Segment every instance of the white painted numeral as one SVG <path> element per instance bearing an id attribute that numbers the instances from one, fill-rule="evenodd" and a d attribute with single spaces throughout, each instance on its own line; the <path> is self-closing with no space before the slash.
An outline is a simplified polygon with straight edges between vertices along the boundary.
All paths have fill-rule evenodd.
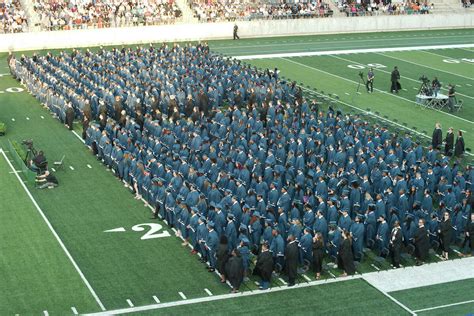
<path id="1" fill-rule="evenodd" d="M 358 70 L 362 69 L 365 69 L 365 66 L 363 65 L 349 65 L 346 67 L 353 69 L 360 69 Z"/>
<path id="2" fill-rule="evenodd" d="M 170 236 L 169 232 L 165 231 L 161 233 L 156 233 L 162 229 L 162 225 L 155 223 L 142 223 L 144 224 L 139 224 L 132 227 L 132 230 L 138 232 L 146 230 L 144 226 L 149 226 L 150 228 L 141 238 L 141 240 L 144 240 L 157 238 L 168 237 Z"/>
<path id="3" fill-rule="evenodd" d="M 6 91 L 12 93 L 16 93 L 23 92 L 24 90 L 23 88 L 17 87 L 10 87 L 12 88 L 7 88 Z"/>
<path id="4" fill-rule="evenodd" d="M 366 65 L 369 67 L 376 68 L 386 68 L 386 66 L 378 63 L 370 63 Z"/>
<path id="5" fill-rule="evenodd" d="M 460 62 L 459 60 L 453 59 L 443 59 L 443 62 L 453 64 L 459 64 Z"/>
<path id="6" fill-rule="evenodd" d="M 472 63 L 474 63 L 474 59 L 467 58 L 463 58 L 460 60 Z"/>

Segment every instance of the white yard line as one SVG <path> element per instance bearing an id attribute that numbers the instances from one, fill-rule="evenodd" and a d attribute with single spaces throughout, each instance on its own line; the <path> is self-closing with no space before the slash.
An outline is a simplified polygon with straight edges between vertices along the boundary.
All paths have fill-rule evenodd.
<path id="1" fill-rule="evenodd" d="M 402 51 L 427 50 L 432 49 L 455 48 L 469 48 L 474 47 L 474 44 L 454 44 L 452 45 L 438 45 L 422 46 L 400 47 L 371 48 L 365 49 L 356 49 L 334 50 L 323 51 L 307 52 L 276 53 L 267 54 L 234 56 L 234 58 L 242 60 L 261 59 L 273 58 L 292 57 L 319 56 L 342 54 L 367 53 L 395 52 Z M 279 45 L 270 45 L 273 46 L 280 46 L 285 44 L 281 44 Z M 362 41 L 357 41 L 355 42 L 359 43 Z M 290 44 L 293 46 L 296 44 Z"/>
<path id="2" fill-rule="evenodd" d="M 106 309 L 94 290 L 73 258 L 61 239 L 57 233 L 54 229 L 42 210 L 30 192 L 17 173 L 15 175 L 35 207 L 56 239 L 78 273 L 88 289 L 98 304 L 102 311 L 105 311 Z M 12 170 L 15 170 L 13 166 L 1 148 L 0 152 L 3 156 Z"/>
<path id="3" fill-rule="evenodd" d="M 427 68 L 432 69 L 437 71 L 442 72 L 455 76 L 463 78 L 470 80 L 474 80 L 474 78 L 473 77 L 469 77 L 454 73 L 448 71 L 435 68 L 431 66 L 421 64 L 410 61 L 400 58 L 385 54 L 379 53 L 375 53 L 377 54 L 386 57 L 390 58 L 404 62 L 408 63 L 425 68 Z"/>
<path id="4" fill-rule="evenodd" d="M 351 83 L 358 85 L 359 83 L 356 81 L 337 75 L 331 73 L 311 66 L 289 59 L 285 58 L 280 58 L 285 61 L 310 69 L 323 73 L 327 75 L 332 76 Z M 375 90 L 382 93 L 414 104 L 418 106 L 420 105 L 416 102 L 399 96 L 395 94 L 389 93 L 389 92 L 374 88 L 374 90 Z M 453 118 L 472 124 L 474 124 L 474 122 L 451 114 L 449 113 L 444 113 L 447 115 Z"/>
<path id="5" fill-rule="evenodd" d="M 76 137 L 80 139 L 82 143 L 86 143 L 85 142 L 79 134 L 73 130 L 72 132 Z"/>
<path id="6" fill-rule="evenodd" d="M 110 310 L 105 312 L 93 313 L 87 315 L 116 315 L 128 313 L 148 311 L 151 310 L 156 310 L 169 307 L 179 306 L 192 304 L 222 300 L 242 297 L 251 296 L 283 291 L 289 291 L 300 288 L 312 287 L 312 286 L 332 283 L 348 281 L 361 278 L 362 277 L 357 275 L 352 277 L 332 279 L 315 281 L 297 284 L 292 287 L 273 287 L 266 291 L 249 291 L 233 294 L 226 294 L 210 296 L 186 300 L 181 300 L 167 303 L 155 304 L 131 308 L 126 308 L 115 310 Z"/>
<path id="7" fill-rule="evenodd" d="M 470 301 L 466 301 L 455 303 L 449 304 L 436 306 L 434 307 L 426 308 L 418 310 L 413 311 L 417 313 L 419 312 L 422 312 L 434 310 L 443 308 L 455 306 L 467 304 L 472 303 L 474 303 L 474 300 L 468 300 Z"/>
<path id="8" fill-rule="evenodd" d="M 73 171 L 76 170 L 71 166 L 68 167 Z"/>
<path id="9" fill-rule="evenodd" d="M 206 293 L 210 296 L 213 296 L 213 293 L 208 289 L 206 288 L 204 289 Z"/>
<path id="10" fill-rule="evenodd" d="M 404 309 L 412 315 L 417 315 L 416 312 L 413 311 L 396 299 L 389 294 L 379 289 L 378 289 L 381 293 L 387 297 L 392 301 Z"/>
<path id="11" fill-rule="evenodd" d="M 354 64 L 362 65 L 365 66 L 365 64 L 360 63 L 356 61 L 347 59 L 336 55 L 331 55 L 331 57 L 339 59 Z M 409 77 L 403 76 L 400 77 L 417 83 L 420 84 L 420 81 Z M 474 97 L 463 94 L 457 92 L 457 95 L 472 99 L 474 100 Z M 373 70 L 383 72 L 389 74 L 392 72 L 384 70 L 381 68 L 376 68 Z M 448 113 L 435 109 L 435 111 L 446 114 L 448 114 Z M 448 91 L 448 89 L 442 87 L 441 90 Z M 418 90 L 418 88 L 414 87 L 413 88 L 414 90 Z M 402 90 L 406 91 L 406 88 Z"/>

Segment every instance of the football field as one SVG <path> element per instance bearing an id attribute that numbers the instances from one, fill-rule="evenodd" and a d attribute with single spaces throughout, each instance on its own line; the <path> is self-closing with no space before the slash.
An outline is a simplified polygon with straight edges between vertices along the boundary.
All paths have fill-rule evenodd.
<path id="1" fill-rule="evenodd" d="M 18 82 L 9 75 L 6 65 L 6 54 L 0 53 L 0 120 L 8 125 L 7 135 L 0 138 L 0 307 L 0 315 L 66 315 L 92 313 L 121 314 L 126 313 L 183 315 L 226 314 L 375 314 L 391 315 L 416 314 L 431 315 L 438 314 L 463 315 L 474 312 L 474 279 L 393 292 L 382 291 L 363 279 L 364 275 L 391 268 L 389 262 L 378 262 L 372 252 L 368 250 L 355 278 L 339 278 L 341 271 L 328 264 L 322 281 L 316 281 L 312 272 L 302 273 L 296 288 L 288 289 L 283 278 L 274 278 L 272 292 L 259 292 L 253 276 L 242 286 L 243 294 L 229 295 L 229 285 L 220 283 L 217 275 L 208 271 L 164 222 L 151 218 L 151 211 L 93 156 L 80 140 L 80 128 L 71 133 L 57 120 Z M 263 69 L 280 69 L 280 77 L 299 83 L 308 96 L 321 100 L 323 109 L 332 106 L 346 112 L 362 113 L 371 122 L 387 125 L 393 131 L 410 132 L 413 138 L 428 143 L 435 122 L 441 122 L 444 133 L 449 125 L 463 132 L 467 148 L 474 147 L 474 47 L 474 29 L 419 32 L 326 35 L 210 42 L 211 50 L 231 56 L 239 56 L 245 62 Z M 63 166 L 55 173 L 61 185 L 53 190 L 40 190 L 26 182 L 7 148 L 8 139 L 20 143 L 25 139 L 33 139 L 35 148 L 44 151 L 50 163 L 65 156 Z M 454 113 L 423 108 L 415 102 L 422 74 L 431 79 L 436 75 L 442 83 L 444 95 L 449 82 L 456 85 L 457 98 L 463 100 L 463 109 Z M 397 95 L 389 93 L 390 73 L 395 65 L 400 69 L 403 90 Z M 366 74 L 369 67 L 375 68 L 374 94 L 369 94 L 359 82 L 359 72 Z M 429 260 L 434 263 L 440 260 L 434 252 Z M 415 261 L 408 259 L 402 265 L 411 267 Z M 463 162 L 473 161 L 469 151 Z M 442 46 L 436 49 L 421 47 Z"/>

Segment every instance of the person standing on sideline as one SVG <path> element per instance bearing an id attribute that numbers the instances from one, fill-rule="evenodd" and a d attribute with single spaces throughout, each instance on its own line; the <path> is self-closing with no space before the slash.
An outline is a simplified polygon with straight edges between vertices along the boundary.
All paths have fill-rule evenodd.
<path id="1" fill-rule="evenodd" d="M 373 83 L 375 76 L 373 69 L 374 68 L 370 68 L 370 69 L 367 74 L 367 80 L 366 84 L 367 92 L 369 93 L 373 93 Z"/>
<path id="2" fill-rule="evenodd" d="M 285 268 L 288 278 L 288 286 L 290 287 L 295 285 L 295 281 L 297 276 L 298 254 L 298 244 L 294 236 L 290 235 L 288 238 L 288 242 L 287 246 L 285 250 Z"/>
<path id="3" fill-rule="evenodd" d="M 448 260 L 448 255 L 450 247 L 450 245 L 452 237 L 452 225 L 449 212 L 445 212 L 444 215 L 443 220 L 440 222 L 438 231 L 440 240 L 440 243 L 442 251 L 442 256 L 443 260 Z"/>
<path id="4" fill-rule="evenodd" d="M 263 290 L 267 290 L 269 287 L 273 270 L 273 259 L 272 255 L 269 250 L 269 247 L 267 243 L 263 243 L 261 252 L 258 256 L 257 260 L 256 265 L 257 272 L 261 278 L 261 281 L 259 285 L 259 289 Z"/>
<path id="5" fill-rule="evenodd" d="M 441 148 L 442 140 L 442 132 L 441 125 L 438 121 L 435 125 L 435 128 L 432 135 L 432 145 L 433 149 L 438 150 Z"/>
<path id="6" fill-rule="evenodd" d="M 424 219 L 419 219 L 418 228 L 415 233 L 414 236 L 415 251 L 416 259 L 416 265 L 421 265 L 428 259 L 430 244 L 428 233 L 424 225 L 425 223 Z"/>
<path id="7" fill-rule="evenodd" d="M 444 155 L 447 156 L 452 156 L 453 154 L 454 140 L 454 136 L 453 129 L 454 128 L 450 127 L 446 135 L 445 142 L 445 146 Z"/>
<path id="8" fill-rule="evenodd" d="M 353 255 L 352 248 L 352 239 L 349 232 L 345 230 L 342 234 L 342 238 L 343 238 L 342 242 L 339 247 L 338 256 L 338 267 L 344 271 L 341 276 L 344 277 L 348 275 L 352 275 L 355 274 L 355 268 Z"/>
<path id="9" fill-rule="evenodd" d="M 322 235 L 320 232 L 317 232 L 314 237 L 313 240 L 313 246 L 312 244 L 313 252 L 313 260 L 314 270 L 316 274 L 316 280 L 319 280 L 321 275 L 322 270 L 322 266 L 324 255 L 324 243 Z"/>
<path id="10" fill-rule="evenodd" d="M 462 132 L 463 131 L 459 130 L 455 145 L 454 154 L 454 156 L 459 158 L 463 155 L 465 150 L 465 146 L 463 137 Z"/>
<path id="11" fill-rule="evenodd" d="M 400 76 L 397 65 L 396 67 L 395 65 L 394 69 L 391 74 L 391 88 L 390 92 L 393 93 L 393 92 L 398 93 L 398 92 L 401 88 L 401 86 L 399 82 Z"/>
<path id="12" fill-rule="evenodd" d="M 455 85 L 451 84 L 449 84 L 448 87 L 448 107 L 450 112 L 453 112 L 456 101 L 456 96 Z"/>
<path id="13" fill-rule="evenodd" d="M 238 27 L 236 23 L 233 28 L 233 40 L 240 39 L 240 37 L 238 35 Z"/>
<path id="14" fill-rule="evenodd" d="M 432 79 L 432 88 L 434 97 L 436 98 L 439 91 L 441 87 L 441 83 L 439 81 L 437 77 L 434 77 L 433 81 Z"/>
<path id="15" fill-rule="evenodd" d="M 392 262 L 393 267 L 395 268 L 399 268 L 400 266 L 400 251 L 402 243 L 402 234 L 399 221 L 395 221 L 394 226 L 391 232 L 390 241 L 390 251 Z"/>

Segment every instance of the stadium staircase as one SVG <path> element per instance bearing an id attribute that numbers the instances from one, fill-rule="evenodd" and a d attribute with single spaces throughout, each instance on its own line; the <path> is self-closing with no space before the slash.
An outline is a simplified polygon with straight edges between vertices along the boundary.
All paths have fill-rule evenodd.
<path id="1" fill-rule="evenodd" d="M 176 0 L 175 2 L 177 6 L 181 9 L 182 13 L 182 21 L 185 23 L 196 23 L 200 21 L 195 17 L 194 16 L 194 12 L 190 7 L 187 0 Z"/>
<path id="2" fill-rule="evenodd" d="M 460 0 L 432 0 L 431 2 L 433 5 L 433 9 L 430 11 L 433 13 L 462 13 L 467 12 L 465 8 L 463 8 Z"/>
<path id="3" fill-rule="evenodd" d="M 345 16 L 347 15 L 343 12 L 341 12 L 338 6 L 338 1 L 330 0 L 324 3 L 326 3 L 330 6 L 329 7 L 333 12 L 333 16 L 336 17 L 340 17 Z"/>
<path id="4" fill-rule="evenodd" d="M 41 29 L 39 28 L 40 22 L 39 17 L 34 10 L 34 1 L 32 0 L 20 0 L 20 5 L 21 3 L 22 8 L 24 8 L 28 21 L 28 27 L 29 31 L 38 31 Z"/>

